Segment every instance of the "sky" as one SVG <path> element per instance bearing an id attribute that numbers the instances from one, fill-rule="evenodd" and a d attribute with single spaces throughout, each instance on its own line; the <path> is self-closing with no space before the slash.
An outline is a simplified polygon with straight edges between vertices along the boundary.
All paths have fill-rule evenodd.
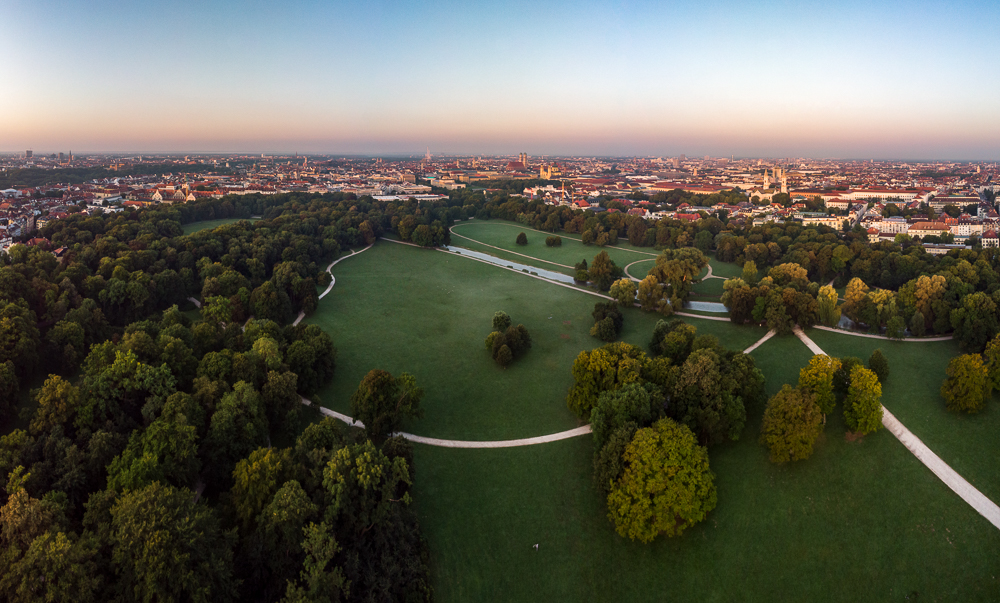
<path id="1" fill-rule="evenodd" d="M 1000 2 L 981 0 L 942 2 L 767 0 L 759 2 L 704 0 L 696 2 L 478 1 L 199 0 L 85 1 L 0 0 L 5 56 L 0 63 L 0 150 L 50 152 L 289 152 L 331 154 L 475 154 L 717 156 L 1000 160 Z"/>

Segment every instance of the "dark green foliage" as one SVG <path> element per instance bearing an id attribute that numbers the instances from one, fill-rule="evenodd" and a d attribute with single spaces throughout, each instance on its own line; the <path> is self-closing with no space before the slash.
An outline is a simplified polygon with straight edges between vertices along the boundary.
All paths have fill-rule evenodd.
<path id="1" fill-rule="evenodd" d="M 524 232 L 520 232 L 517 236 L 515 241 L 517 245 L 523 246 L 528 244 L 527 236 Z"/>
<path id="2" fill-rule="evenodd" d="M 876 349 L 872 353 L 868 360 L 868 368 L 873 372 L 874 372 L 880 384 L 884 385 L 890 371 L 888 361 L 885 357 L 880 349 Z"/>
<path id="3" fill-rule="evenodd" d="M 607 342 L 613 341 L 617 339 L 623 325 L 623 316 L 617 302 L 614 301 L 596 303 L 592 315 L 595 321 L 595 323 L 590 332 L 591 335 L 599 338 Z"/>
<path id="4" fill-rule="evenodd" d="M 558 236 L 550 236 L 546 237 L 545 244 L 549 247 L 558 247 L 562 245 L 562 238 Z"/>
<path id="5" fill-rule="evenodd" d="M 373 369 L 364 377 L 357 390 L 351 398 L 351 408 L 354 418 L 363 423 L 368 437 L 377 442 L 381 442 L 398 430 L 403 420 L 409 418 L 420 418 L 422 414 L 419 404 L 423 394 L 422 388 L 418 387 L 414 377 L 404 372 L 398 378 L 383 370 Z"/>
<path id="6" fill-rule="evenodd" d="M 854 357 L 845 357 L 840 359 L 841 365 L 839 369 L 835 372 L 833 381 L 834 385 L 834 390 L 838 397 L 842 399 L 846 395 L 851 383 L 850 379 L 851 371 L 857 366 L 864 366 L 863 362 L 858 358 Z"/>
<path id="7" fill-rule="evenodd" d="M 505 312 L 499 311 L 494 316 L 492 322 L 492 330 L 485 340 L 485 347 L 490 352 L 491 356 L 501 367 L 505 367 L 525 353 L 531 347 L 532 341 L 527 329 L 521 324 L 513 325 L 509 316 Z"/>

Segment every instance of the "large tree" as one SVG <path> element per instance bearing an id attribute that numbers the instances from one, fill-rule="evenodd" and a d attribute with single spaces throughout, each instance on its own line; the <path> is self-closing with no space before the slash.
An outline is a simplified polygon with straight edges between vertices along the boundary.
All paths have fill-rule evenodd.
<path id="1" fill-rule="evenodd" d="M 694 434 L 686 427 L 666 418 L 658 421 L 648 428 L 638 430 L 622 456 L 626 467 L 608 495 L 609 516 L 619 535 L 649 543 L 659 535 L 678 536 L 687 528 L 705 519 L 717 502 L 714 474 L 710 471 L 707 450 L 698 444 Z"/>
<path id="2" fill-rule="evenodd" d="M 949 410 L 974 413 L 983 409 L 992 392 L 993 386 L 987 367 L 978 354 L 960 355 L 950 361 L 946 371 L 947 377 L 941 387 L 940 392 Z"/>
<path id="3" fill-rule="evenodd" d="M 768 401 L 763 417 L 760 441 L 769 448 L 771 461 L 778 464 L 796 460 L 803 460 L 812 455 L 814 443 L 822 431 L 823 413 L 813 400 L 813 396 L 808 392 L 785 384 L 782 389 Z"/>
<path id="4" fill-rule="evenodd" d="M 417 386 L 415 377 L 404 372 L 398 378 L 381 369 L 372 369 L 363 379 L 351 399 L 351 407 L 354 418 L 363 423 L 368 437 L 377 442 L 381 442 L 399 429 L 404 419 L 422 417 L 422 411 L 419 405 L 424 390 Z"/>
<path id="5" fill-rule="evenodd" d="M 859 365 L 852 368 L 850 376 L 851 382 L 844 403 L 844 414 L 847 425 L 851 431 L 861 434 L 867 434 L 882 428 L 883 409 L 880 401 L 882 392 L 881 386 L 875 373 Z"/>
<path id="6" fill-rule="evenodd" d="M 812 395 L 814 401 L 824 415 L 828 415 L 834 408 L 836 401 L 834 389 L 834 378 L 841 365 L 841 361 L 824 354 L 819 354 L 812 357 L 808 365 L 800 370 L 798 384 L 798 388 L 808 392 Z"/>
<path id="7" fill-rule="evenodd" d="M 154 483 L 142 489 L 126 492 L 119 497 L 111 510 L 112 561 L 117 575 L 117 591 L 124 600 L 213 602 L 232 600 L 236 594 L 232 563 L 233 534 L 223 530 L 213 510 L 194 504 L 192 491 Z"/>

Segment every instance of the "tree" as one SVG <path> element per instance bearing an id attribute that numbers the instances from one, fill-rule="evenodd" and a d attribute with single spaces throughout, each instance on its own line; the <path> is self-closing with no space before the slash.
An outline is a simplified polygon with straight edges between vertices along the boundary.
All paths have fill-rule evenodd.
<path id="1" fill-rule="evenodd" d="M 913 336 L 918 337 L 923 337 L 925 334 L 925 316 L 918 310 L 913 315 L 910 322 L 910 331 Z"/>
<path id="2" fill-rule="evenodd" d="M 755 262 L 751 260 L 749 260 L 744 263 L 742 270 L 742 279 L 747 285 L 752 286 L 757 283 L 758 269 Z"/>
<path id="3" fill-rule="evenodd" d="M 492 330 L 496 332 L 503 332 L 512 325 L 511 319 L 507 313 L 502 311 L 497 311 L 494 315 L 492 321 Z"/>
<path id="4" fill-rule="evenodd" d="M 596 288 L 601 291 L 607 291 L 615 279 L 618 268 L 610 258 L 606 251 L 601 251 L 594 259 L 589 268 L 588 279 L 593 282 Z"/>
<path id="5" fill-rule="evenodd" d="M 120 494 L 111 511 L 112 561 L 117 573 L 117 589 L 123 600 L 212 602 L 230 600 L 236 595 L 232 564 L 233 533 L 222 530 L 212 509 L 194 504 L 192 491 L 153 483 L 145 488 Z"/>
<path id="6" fill-rule="evenodd" d="M 746 421 L 746 409 L 740 393 L 739 383 L 727 371 L 727 365 L 716 351 L 711 349 L 701 349 L 691 353 L 680 368 L 674 387 L 669 414 L 689 427 L 696 433 L 703 444 L 715 443 L 727 440 L 738 440 Z"/>
<path id="7" fill-rule="evenodd" d="M 982 292 L 978 292 L 964 296 L 961 300 L 961 306 L 951 311 L 950 322 L 955 331 L 955 336 L 966 351 L 978 353 L 982 351 L 990 340 L 1000 332 L 1000 321 L 996 304 L 990 296 Z"/>
<path id="8" fill-rule="evenodd" d="M 517 245 L 523 246 L 528 244 L 527 236 L 524 232 L 520 232 L 517 236 L 515 241 Z"/>
<path id="9" fill-rule="evenodd" d="M 592 315 L 595 320 L 595 325 L 590 329 L 590 334 L 607 342 L 613 341 L 617 339 L 623 324 L 623 317 L 616 301 L 608 302 L 596 302 Z"/>
<path id="10" fill-rule="evenodd" d="M 621 342 L 615 342 L 590 351 L 581 351 L 574 362 L 572 369 L 574 383 L 567 397 L 567 406 L 581 419 L 585 421 L 590 419 L 591 411 L 602 392 L 612 390 L 627 384 L 640 381 L 642 369 L 647 363 L 647 356 L 638 347 Z"/>
<path id="11" fill-rule="evenodd" d="M 886 335 L 889 339 L 900 340 L 905 337 L 906 324 L 904 319 L 900 315 L 896 315 L 888 320 L 886 327 Z"/>
<path id="12" fill-rule="evenodd" d="M 643 385 L 637 382 L 632 382 L 618 389 L 602 392 L 591 414 L 591 426 L 596 451 L 602 449 L 614 432 L 630 423 L 634 424 L 638 427 L 647 427 L 656 415 L 653 405 L 657 401 Z"/>
<path id="13" fill-rule="evenodd" d="M 889 365 L 887 360 L 880 349 L 875 349 L 868 360 L 868 367 L 877 377 L 880 384 L 884 384 L 889 374 Z"/>
<path id="14" fill-rule="evenodd" d="M 618 301 L 619 304 L 624 307 L 630 307 L 634 304 L 636 296 L 637 288 L 636 284 L 630 278 L 623 278 L 615 281 L 611 286 L 609 290 L 609 294 Z"/>
<path id="15" fill-rule="evenodd" d="M 423 389 L 417 386 L 415 377 L 404 372 L 398 378 L 383 370 L 373 368 L 363 379 L 351 399 L 351 407 L 354 418 L 364 424 L 366 433 L 373 441 L 380 442 L 398 430 L 404 419 L 423 417 L 419 404 L 423 396 Z"/>
<path id="16" fill-rule="evenodd" d="M 824 354 L 817 354 L 812 357 L 808 365 L 800 370 L 798 385 L 798 389 L 809 393 L 824 415 L 828 415 L 835 408 L 836 398 L 834 391 L 834 379 L 837 372 L 841 367 L 841 361 Z"/>
<path id="17" fill-rule="evenodd" d="M 87 603 L 98 600 L 99 589 L 103 581 L 96 561 L 98 557 L 97 542 L 91 537 L 77 538 L 73 535 L 51 529 L 33 540 L 23 558 L 8 568 L 0 578 L 0 593 L 7 602 L 18 603 L 69 601 Z"/>
<path id="18" fill-rule="evenodd" d="M 820 321 L 827 326 L 834 327 L 840 323 L 841 311 L 837 304 L 838 300 L 837 291 L 831 286 L 827 285 L 820 288 L 817 298 L 818 313 Z"/>
<path id="19" fill-rule="evenodd" d="M 687 427 L 665 417 L 648 428 L 638 430 L 622 456 L 626 468 L 607 496 L 609 516 L 619 535 L 644 542 L 650 542 L 660 535 L 671 537 L 681 535 L 685 529 L 705 519 L 718 502 L 713 473 L 709 467 L 707 449 L 698 445 L 695 436 Z"/>
<path id="20" fill-rule="evenodd" d="M 240 381 L 233 386 L 233 390 L 223 396 L 212 416 L 204 444 L 208 466 L 217 484 L 228 489 L 230 483 L 232 467 L 241 459 L 257 448 L 267 445 L 268 433 L 267 419 L 262 397 L 250 384 Z"/>
<path id="21" fill-rule="evenodd" d="M 303 529 L 304 538 L 302 544 L 306 557 L 298 582 L 288 581 L 286 593 L 281 603 L 334 603 L 346 598 L 349 592 L 350 582 L 346 580 L 341 569 L 334 564 L 335 557 L 341 549 L 332 535 L 329 525 L 325 523 L 319 524 L 311 523 Z"/>
<path id="22" fill-rule="evenodd" d="M 764 413 L 761 430 L 760 442 L 769 448 L 771 462 L 779 464 L 795 460 L 803 460 L 812 455 L 814 442 L 822 431 L 823 413 L 813 400 L 812 395 L 807 391 L 785 384 L 779 392 L 769 400 Z"/>
<path id="23" fill-rule="evenodd" d="M 546 246 L 551 247 L 558 247 L 562 245 L 562 240 L 560 236 L 550 236 L 545 239 Z"/>
<path id="24" fill-rule="evenodd" d="M 851 370 L 850 377 L 851 381 L 844 404 L 844 415 L 848 428 L 853 432 L 864 435 L 872 432 L 882 427 L 882 418 L 883 414 L 881 400 L 882 390 L 875 373 L 861 366 L 854 366 Z"/>
<path id="25" fill-rule="evenodd" d="M 959 355 L 951 360 L 946 370 L 946 378 L 940 389 L 941 395 L 945 399 L 948 410 L 975 413 L 983 409 L 992 392 L 993 386 L 987 367 L 978 354 Z"/>
<path id="26" fill-rule="evenodd" d="M 994 389 L 1000 389 L 1000 334 L 987 344 L 986 349 L 983 355 L 984 363 L 991 382 Z"/>

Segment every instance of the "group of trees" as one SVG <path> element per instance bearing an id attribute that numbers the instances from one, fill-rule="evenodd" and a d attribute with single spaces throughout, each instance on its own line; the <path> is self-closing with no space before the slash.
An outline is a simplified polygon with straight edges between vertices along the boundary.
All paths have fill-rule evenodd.
<path id="1" fill-rule="evenodd" d="M 623 316 L 617 301 L 611 301 L 607 302 L 597 302 L 592 313 L 595 323 L 590 331 L 591 335 L 597 337 L 606 342 L 610 342 L 617 339 L 621 331 L 624 321 Z"/>
<path id="2" fill-rule="evenodd" d="M 968 354 L 959 356 L 951 360 L 946 370 L 946 378 L 941 387 L 940 392 L 949 410 L 975 413 L 982 410 L 991 397 L 994 389 L 1000 389 L 1000 335 L 996 335 L 986 346 L 983 354 Z"/>
<path id="3" fill-rule="evenodd" d="M 748 261 L 744 264 L 743 277 L 725 280 L 722 301 L 729 311 L 731 321 L 742 325 L 749 322 L 763 323 L 780 334 L 788 333 L 796 323 L 805 328 L 815 324 L 820 314 L 821 305 L 817 298 L 827 300 L 832 287 L 826 287 L 822 292 L 819 285 L 808 280 L 807 271 L 797 264 L 789 263 L 774 266 L 763 279 L 757 280 L 757 270 L 754 262 Z M 823 316 L 832 318 L 833 314 L 824 308 Z M 836 301 L 835 291 L 832 298 Z"/>
<path id="4" fill-rule="evenodd" d="M 496 363 L 505 368 L 514 360 L 522 355 L 530 348 L 532 343 L 530 335 L 523 324 L 513 325 L 510 317 L 504 311 L 497 311 L 492 318 L 492 330 L 486 338 L 485 346 Z"/>
<path id="5" fill-rule="evenodd" d="M 655 264 L 637 286 L 637 299 L 642 309 L 648 311 L 655 311 L 667 316 L 681 308 L 690 295 L 692 288 L 701 272 L 708 264 L 708 258 L 696 248 L 682 248 L 673 250 L 664 250 L 656 259 Z"/>
<path id="6" fill-rule="evenodd" d="M 647 353 L 622 341 L 580 353 L 573 365 L 574 385 L 567 396 L 568 407 L 582 419 L 590 421 L 594 435 L 594 483 L 607 498 L 609 515 L 620 535 L 648 542 L 659 535 L 677 536 L 687 527 L 701 521 L 716 504 L 714 477 L 709 468 L 706 446 L 739 438 L 745 425 L 747 408 L 757 408 L 762 404 L 764 379 L 751 357 L 721 348 L 713 336 L 697 336 L 695 328 L 681 321 L 658 321 Z"/>
<path id="7" fill-rule="evenodd" d="M 864 435 L 881 428 L 882 413 L 881 398 L 882 384 L 889 374 L 888 364 L 881 350 L 875 350 L 869 359 L 867 368 L 856 358 L 839 359 L 820 354 L 813 356 L 808 365 L 801 369 L 797 386 L 793 387 L 787 384 L 767 402 L 762 421 L 760 442 L 769 449 L 771 462 L 780 464 L 790 461 L 803 460 L 811 456 L 815 442 L 826 426 L 826 418 L 834 409 L 838 401 L 842 403 L 845 422 L 851 432 Z"/>

